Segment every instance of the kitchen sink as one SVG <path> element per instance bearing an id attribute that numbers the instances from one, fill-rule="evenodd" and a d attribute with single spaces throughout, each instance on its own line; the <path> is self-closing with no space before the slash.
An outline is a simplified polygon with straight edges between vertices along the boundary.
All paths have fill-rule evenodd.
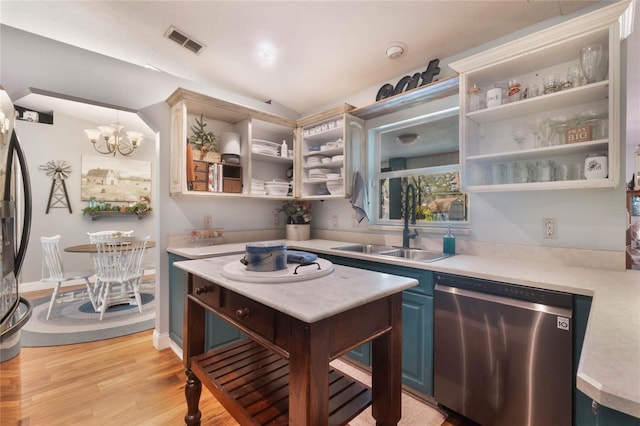
<path id="1" fill-rule="evenodd" d="M 379 254 L 385 256 L 389 256 L 407 259 L 426 262 L 431 262 L 445 258 L 450 256 L 440 252 L 424 250 L 420 249 L 402 248 L 393 248 L 395 249 L 380 252 Z"/>
<path id="2" fill-rule="evenodd" d="M 381 256 L 385 256 L 425 262 L 432 262 L 451 256 L 439 252 L 420 249 L 404 248 L 380 245 L 362 244 L 354 244 L 345 246 L 337 247 L 333 249 L 338 250 Z"/>
<path id="3" fill-rule="evenodd" d="M 388 251 L 396 249 L 391 246 L 378 245 L 364 244 L 354 244 L 352 245 L 343 246 L 339 247 L 335 247 L 334 249 L 338 250 L 370 254 L 378 254 L 381 252 Z"/>

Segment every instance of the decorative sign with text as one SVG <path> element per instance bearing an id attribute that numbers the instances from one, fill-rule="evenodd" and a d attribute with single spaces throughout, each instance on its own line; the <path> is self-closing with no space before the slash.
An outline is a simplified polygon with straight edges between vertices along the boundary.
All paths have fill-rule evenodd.
<path id="1" fill-rule="evenodd" d="M 581 142 L 592 141 L 592 129 L 591 125 L 582 125 L 577 127 L 567 129 L 565 135 L 565 140 L 567 144 Z"/>
<path id="2" fill-rule="evenodd" d="M 415 88 L 421 86 L 431 83 L 436 75 L 440 74 L 439 59 L 435 59 L 430 61 L 425 71 L 421 73 L 416 73 L 412 76 L 405 76 L 399 80 L 395 87 L 388 83 L 382 86 L 379 90 L 376 97 L 376 102 Z"/>

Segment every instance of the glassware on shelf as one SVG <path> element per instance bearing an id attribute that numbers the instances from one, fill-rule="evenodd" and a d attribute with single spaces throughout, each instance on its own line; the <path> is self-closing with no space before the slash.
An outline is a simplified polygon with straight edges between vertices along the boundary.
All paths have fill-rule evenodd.
<path id="1" fill-rule="evenodd" d="M 582 85 L 582 75 L 578 66 L 570 66 L 567 71 L 567 82 L 568 88 L 573 88 L 578 87 Z"/>
<path id="2" fill-rule="evenodd" d="M 529 84 L 529 85 L 526 90 L 526 95 L 527 99 L 536 97 L 540 95 L 540 88 L 539 84 L 534 82 L 534 83 Z"/>
<path id="3" fill-rule="evenodd" d="M 569 122 L 567 120 L 565 116 L 557 116 L 548 120 L 548 126 L 552 129 L 551 138 L 549 145 L 562 145 L 566 143 L 565 132 L 569 126 Z"/>
<path id="4" fill-rule="evenodd" d="M 548 182 L 554 180 L 554 163 L 550 160 L 538 160 L 536 163 L 536 182 Z"/>
<path id="5" fill-rule="evenodd" d="M 592 110 L 588 110 L 590 111 L 585 111 L 577 115 L 575 120 L 576 120 L 577 125 L 587 125 L 591 126 L 591 140 L 606 139 L 608 136 L 608 116 L 606 113 L 602 113 Z"/>
<path id="6" fill-rule="evenodd" d="M 552 142 L 555 135 L 555 129 L 551 125 L 550 120 L 546 119 L 538 119 L 536 122 L 539 130 L 540 142 L 540 147 L 545 147 L 552 146 Z"/>
<path id="7" fill-rule="evenodd" d="M 526 137 L 526 131 L 523 129 L 519 127 L 514 127 L 512 133 L 512 137 L 518 146 L 518 148 L 522 149 L 523 147 L 523 142 L 525 141 Z"/>
<path id="8" fill-rule="evenodd" d="M 468 93 L 469 97 L 469 111 L 471 112 L 480 110 L 482 107 L 481 90 L 475 83 L 471 89 L 470 88 Z"/>
<path id="9" fill-rule="evenodd" d="M 580 50 L 580 65 L 587 84 L 593 83 L 604 80 L 607 73 L 608 63 L 608 51 L 598 44 L 594 44 L 585 47 Z"/>
<path id="10" fill-rule="evenodd" d="M 566 163 L 561 163 L 556 165 L 555 176 L 556 180 L 561 181 L 571 180 L 571 165 Z"/>
<path id="11" fill-rule="evenodd" d="M 517 161 L 512 164 L 511 168 L 512 176 L 512 183 L 525 183 L 529 182 L 530 177 L 529 176 L 529 168 L 526 162 L 521 161 Z"/>
<path id="12" fill-rule="evenodd" d="M 507 164 L 503 163 L 496 163 L 492 165 L 492 182 L 494 185 L 499 184 L 505 184 L 509 183 L 508 174 L 508 168 Z"/>
<path id="13" fill-rule="evenodd" d="M 560 76 L 557 72 L 552 74 L 549 74 L 543 77 L 543 94 L 548 94 L 556 92 L 560 89 Z"/>

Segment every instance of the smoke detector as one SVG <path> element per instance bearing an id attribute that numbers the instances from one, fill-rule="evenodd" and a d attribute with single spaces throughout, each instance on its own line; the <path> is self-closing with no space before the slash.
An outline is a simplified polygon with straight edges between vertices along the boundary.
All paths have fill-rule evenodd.
<path id="1" fill-rule="evenodd" d="M 387 57 L 390 59 L 396 59 L 402 56 L 406 53 L 407 49 L 407 45 L 401 42 L 394 42 L 389 44 L 386 50 Z"/>

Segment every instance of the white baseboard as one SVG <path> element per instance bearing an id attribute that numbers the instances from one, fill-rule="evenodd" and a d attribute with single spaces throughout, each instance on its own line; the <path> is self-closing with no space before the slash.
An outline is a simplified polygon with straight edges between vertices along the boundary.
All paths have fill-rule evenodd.
<path id="1" fill-rule="evenodd" d="M 169 333 L 159 333 L 155 328 L 153 335 L 153 343 L 154 347 L 158 350 L 162 350 L 170 347 L 170 346 L 172 342 L 170 338 Z"/>
<path id="2" fill-rule="evenodd" d="M 183 358 L 183 349 L 177 344 L 172 340 L 170 342 L 170 347 L 175 354 L 182 360 Z"/>

